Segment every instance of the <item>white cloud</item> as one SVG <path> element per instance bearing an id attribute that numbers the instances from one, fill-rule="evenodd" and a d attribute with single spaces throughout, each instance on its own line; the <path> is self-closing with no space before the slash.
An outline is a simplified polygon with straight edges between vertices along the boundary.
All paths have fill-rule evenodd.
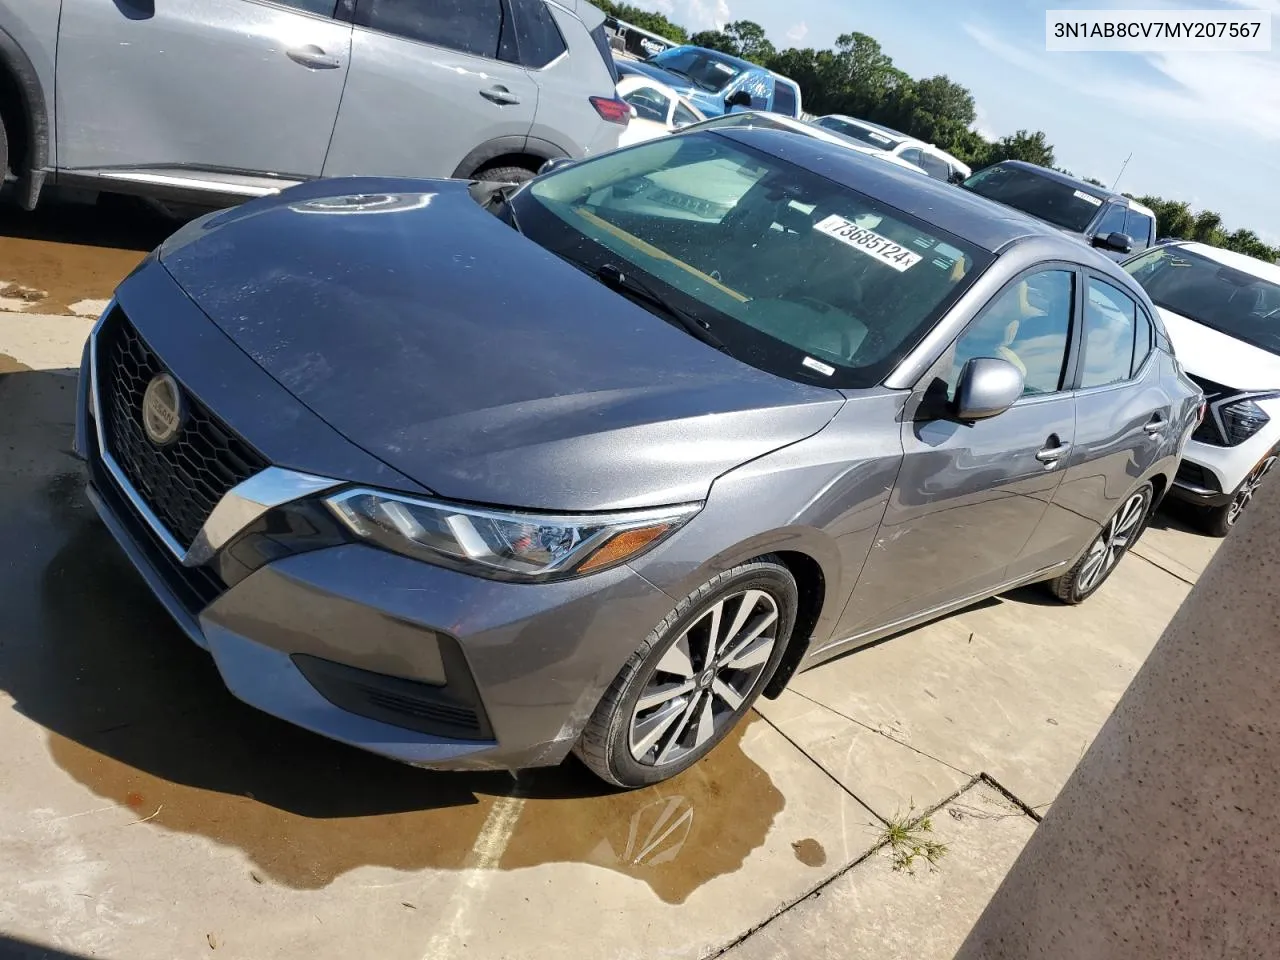
<path id="1" fill-rule="evenodd" d="M 809 32 L 809 28 L 806 21 L 800 21 L 792 26 L 785 35 L 787 40 L 794 44 L 799 44 L 806 38 Z"/>
<path id="2" fill-rule="evenodd" d="M 673 22 L 686 28 L 691 32 L 720 29 L 734 19 L 726 0 L 638 0 L 638 6 L 661 13 Z"/>
<path id="3" fill-rule="evenodd" d="M 966 23 L 965 32 L 984 49 L 1008 63 L 1084 95 L 1102 99 L 1141 118 L 1158 115 L 1202 128 L 1242 130 L 1266 140 L 1280 140 L 1280 60 L 1265 54 L 1220 53 L 1177 53 L 1129 54 L 1124 56 L 1141 56 L 1171 83 L 1160 86 L 1119 76 L 1072 69 L 1071 54 L 1045 54 L 1043 50 L 1011 44 L 982 28 Z M 1247 99 L 1241 91 L 1250 91 Z"/>
<path id="4" fill-rule="evenodd" d="M 993 132 L 988 115 L 980 105 L 975 103 L 975 118 L 972 128 L 979 135 L 988 140 L 994 140 L 998 139 L 998 135 Z"/>

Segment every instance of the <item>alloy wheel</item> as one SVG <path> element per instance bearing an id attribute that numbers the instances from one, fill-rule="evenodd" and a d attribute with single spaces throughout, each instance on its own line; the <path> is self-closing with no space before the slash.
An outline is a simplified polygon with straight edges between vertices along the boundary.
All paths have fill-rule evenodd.
<path id="1" fill-rule="evenodd" d="M 1277 456 L 1273 455 L 1263 460 L 1242 483 L 1231 503 L 1228 511 L 1227 520 L 1228 526 L 1234 526 L 1260 486 L 1265 477 L 1277 463 Z"/>
<path id="2" fill-rule="evenodd" d="M 779 611 L 777 600 L 766 591 L 754 588 L 722 597 L 693 621 L 664 652 L 644 687 L 633 710 L 629 734 L 629 750 L 636 761 L 655 767 L 673 763 L 700 749 L 736 719 L 769 662 L 778 639 Z"/>
<path id="3" fill-rule="evenodd" d="M 1081 567 L 1077 583 L 1077 591 L 1083 596 L 1098 587 L 1138 536 L 1147 509 L 1148 495 L 1145 490 L 1133 494 L 1115 514 L 1091 546 Z"/>

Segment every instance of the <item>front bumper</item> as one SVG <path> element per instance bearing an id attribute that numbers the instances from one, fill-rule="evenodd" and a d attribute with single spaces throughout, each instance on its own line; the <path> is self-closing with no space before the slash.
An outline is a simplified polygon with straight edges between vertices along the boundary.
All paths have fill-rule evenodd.
<path id="1" fill-rule="evenodd" d="M 442 768 L 509 769 L 558 763 L 567 754 L 598 700 L 645 634 L 670 611 L 671 599 L 625 566 L 578 580 L 536 585 L 501 583 L 457 573 L 357 543 L 338 543 L 284 555 L 228 579 L 219 563 L 251 534 L 222 529 L 206 562 L 191 563 L 194 544 L 181 557 L 138 492 L 104 448 L 108 442 L 92 411 L 100 409 L 93 358 L 99 323 L 83 359 L 75 448 L 88 463 L 90 499 L 120 546 L 186 635 L 210 652 L 229 690 L 244 702 L 316 733 L 405 762 Z"/>
<path id="2" fill-rule="evenodd" d="M 1170 495 L 1186 502 L 1207 507 L 1219 507 L 1230 503 L 1240 485 L 1271 452 L 1277 441 L 1274 430 L 1268 428 L 1239 446 L 1223 447 L 1192 439 L 1186 443 L 1180 468 L 1170 489 Z"/>

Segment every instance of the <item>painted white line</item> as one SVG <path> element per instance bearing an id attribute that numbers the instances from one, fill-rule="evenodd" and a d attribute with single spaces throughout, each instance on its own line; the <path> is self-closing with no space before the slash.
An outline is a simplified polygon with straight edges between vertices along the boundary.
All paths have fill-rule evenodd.
<path id="1" fill-rule="evenodd" d="M 526 801 L 524 797 L 514 795 L 496 798 L 478 834 L 465 864 L 466 873 L 444 907 L 442 919 L 448 917 L 448 923 L 433 936 L 424 953 L 424 960 L 442 960 L 457 957 L 459 946 L 469 938 L 471 916 L 484 898 L 492 877 L 492 871 L 497 867 L 511 840 Z"/>

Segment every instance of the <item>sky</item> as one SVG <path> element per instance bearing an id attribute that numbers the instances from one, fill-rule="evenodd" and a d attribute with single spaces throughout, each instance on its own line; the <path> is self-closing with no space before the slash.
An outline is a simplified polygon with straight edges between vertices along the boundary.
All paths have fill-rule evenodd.
<path id="1" fill-rule="evenodd" d="M 974 127 L 990 138 L 1024 129 L 1045 131 L 1060 167 L 1113 184 L 1130 153 L 1132 157 L 1117 185 L 1122 191 L 1185 200 L 1195 209 L 1217 209 L 1228 228 L 1249 227 L 1270 244 L 1280 244 L 1280 17 L 1272 22 L 1277 44 L 1270 53 L 1048 53 L 1045 49 L 1045 9 L 1261 9 L 1280 14 L 1280 0 L 1086 0 L 966 0 L 684 0 L 632 0 L 696 31 L 743 18 L 760 23 L 777 46 L 829 48 L 842 33 L 859 31 L 874 37 L 899 68 L 916 77 L 944 74 L 973 91 L 979 116 Z"/>

